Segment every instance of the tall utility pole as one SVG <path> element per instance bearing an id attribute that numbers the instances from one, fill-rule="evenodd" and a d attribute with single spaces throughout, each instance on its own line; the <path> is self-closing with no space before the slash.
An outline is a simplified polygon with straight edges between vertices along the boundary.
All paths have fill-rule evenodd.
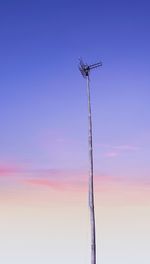
<path id="1" fill-rule="evenodd" d="M 87 89 L 88 109 L 88 136 L 89 156 L 89 206 L 90 214 L 91 234 L 91 264 L 96 264 L 96 236 L 95 217 L 94 197 L 94 193 L 93 174 L 93 152 L 92 125 L 92 118 L 91 107 L 90 88 L 90 80 L 89 75 L 91 70 L 96 68 L 102 66 L 102 63 L 100 62 L 90 65 L 83 63 L 82 59 L 81 61 L 80 59 L 79 69 L 83 77 L 86 79 L 87 83 Z"/>

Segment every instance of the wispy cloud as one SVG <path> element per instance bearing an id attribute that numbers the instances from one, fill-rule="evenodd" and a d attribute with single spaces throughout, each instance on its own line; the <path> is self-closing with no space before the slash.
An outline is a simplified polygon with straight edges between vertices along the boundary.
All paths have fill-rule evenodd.
<path id="1" fill-rule="evenodd" d="M 101 147 L 105 150 L 103 156 L 109 158 L 113 158 L 119 156 L 124 153 L 127 152 L 131 152 L 139 150 L 139 147 L 133 145 L 127 144 L 117 145 L 101 144 Z"/>
<path id="2" fill-rule="evenodd" d="M 0 165 L 0 177 L 13 176 L 11 175 L 17 174 L 20 170 L 20 168 L 16 166 L 10 165 Z"/>
<path id="3" fill-rule="evenodd" d="M 131 145 L 119 145 L 117 146 L 112 146 L 113 150 L 114 149 L 125 151 L 135 151 L 139 149 L 139 147 Z"/>
<path id="4" fill-rule="evenodd" d="M 113 152 L 108 152 L 104 153 L 104 157 L 113 158 L 118 156 L 120 154 L 118 152 L 112 151 Z"/>

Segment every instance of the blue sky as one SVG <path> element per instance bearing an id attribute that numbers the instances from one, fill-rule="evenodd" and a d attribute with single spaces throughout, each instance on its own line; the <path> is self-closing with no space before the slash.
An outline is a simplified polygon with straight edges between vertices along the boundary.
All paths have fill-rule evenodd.
<path id="1" fill-rule="evenodd" d="M 84 81 L 81 77 L 77 67 L 79 57 L 82 56 L 87 62 L 92 63 L 100 59 L 104 62 L 101 70 L 91 74 L 92 95 L 94 127 L 94 136 L 96 161 L 103 157 L 101 144 L 113 146 L 134 145 L 142 151 L 142 155 L 136 156 L 136 160 L 146 160 L 148 153 L 150 123 L 149 116 L 149 73 L 150 55 L 149 48 L 150 44 L 149 29 L 150 24 L 149 13 L 149 5 L 147 1 L 137 2 L 104 1 L 91 3 L 86 1 L 72 3 L 68 2 L 40 1 L 27 1 L 23 2 L 17 1 L 2 1 L 0 13 L 1 37 L 1 78 L 0 82 L 1 90 L 0 116 L 3 125 L 0 133 L 1 145 L 0 155 L 2 162 L 31 163 L 35 167 L 71 167 L 86 168 L 86 128 L 87 122 L 86 115 L 87 111 L 85 85 Z M 49 150 L 43 147 L 49 143 Z"/>

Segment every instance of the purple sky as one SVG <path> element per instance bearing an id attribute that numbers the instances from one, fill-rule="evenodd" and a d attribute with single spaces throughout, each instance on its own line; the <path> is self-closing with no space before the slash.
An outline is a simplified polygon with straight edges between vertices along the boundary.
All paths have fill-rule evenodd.
<path id="1" fill-rule="evenodd" d="M 87 108 L 85 82 L 80 75 L 77 66 L 79 57 L 82 56 L 87 62 L 92 63 L 100 59 L 103 63 L 103 68 L 92 73 L 91 78 L 94 136 L 95 158 L 95 167 L 97 171 L 108 174 L 121 175 L 125 174 L 141 176 L 150 172 L 149 162 L 150 148 L 150 106 L 149 102 L 150 94 L 149 86 L 150 82 L 149 70 L 150 66 L 150 38 L 149 31 L 150 25 L 149 10 L 150 6 L 147 1 L 134 2 L 106 1 L 96 2 L 90 5 L 89 1 L 69 3 L 61 1 L 61 3 L 52 1 L 2 1 L 0 11 L 1 44 L 0 55 L 1 60 L 0 67 L 1 74 L 0 83 L 1 90 L 0 107 L 1 128 L 0 133 L 0 164 L 12 164 L 29 166 L 33 168 L 68 169 L 86 170 L 87 166 Z"/>

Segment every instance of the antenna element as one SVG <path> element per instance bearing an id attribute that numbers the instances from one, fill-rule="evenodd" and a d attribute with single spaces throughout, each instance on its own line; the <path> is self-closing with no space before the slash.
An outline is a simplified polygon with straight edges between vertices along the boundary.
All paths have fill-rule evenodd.
<path id="1" fill-rule="evenodd" d="M 89 65 L 86 63 L 84 63 L 82 59 L 79 59 L 79 69 L 81 73 L 84 78 L 88 77 L 89 75 L 90 70 L 97 68 L 101 66 L 102 66 L 102 62 L 100 62 L 93 64 Z"/>

